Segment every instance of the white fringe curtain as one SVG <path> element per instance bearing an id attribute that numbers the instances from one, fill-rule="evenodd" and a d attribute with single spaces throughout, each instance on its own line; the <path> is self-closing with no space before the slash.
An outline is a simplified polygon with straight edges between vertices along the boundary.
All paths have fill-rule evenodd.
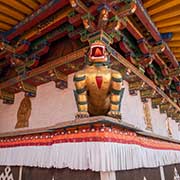
<path id="1" fill-rule="evenodd" d="M 145 167 L 155 167 L 177 163 L 180 163 L 180 151 L 168 150 L 162 150 L 150 149 L 142 147 L 138 145 L 128 144 L 113 143 L 107 142 L 82 142 L 80 143 L 64 143 L 54 144 L 51 146 L 26 146 L 6 148 L 0 148 L 0 165 L 6 165 L 13 166 L 17 165 L 22 166 L 29 166 L 42 167 L 51 168 L 49 167 L 63 168 L 67 167 L 73 169 L 83 170 L 90 169 L 94 171 L 111 171 L 131 169 Z"/>

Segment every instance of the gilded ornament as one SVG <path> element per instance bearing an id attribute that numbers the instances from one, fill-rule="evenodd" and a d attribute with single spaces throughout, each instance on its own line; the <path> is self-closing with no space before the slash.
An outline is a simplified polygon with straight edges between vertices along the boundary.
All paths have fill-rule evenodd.
<path id="1" fill-rule="evenodd" d="M 75 74 L 74 79 L 76 89 L 75 93 L 78 107 L 78 112 L 76 116 L 77 118 L 93 116 L 102 115 L 108 115 L 120 119 L 121 117 L 120 109 L 120 105 L 122 90 L 122 77 L 120 72 L 114 70 L 109 67 L 110 62 L 109 61 L 109 55 L 107 51 L 106 46 L 103 42 L 98 40 L 90 45 L 90 49 L 88 53 L 88 62 L 86 66 L 83 70 L 79 71 Z"/>

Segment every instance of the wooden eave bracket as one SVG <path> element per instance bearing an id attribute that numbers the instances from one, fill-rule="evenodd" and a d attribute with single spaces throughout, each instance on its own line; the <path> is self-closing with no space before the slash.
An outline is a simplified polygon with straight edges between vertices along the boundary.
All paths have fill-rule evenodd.
<path id="1" fill-rule="evenodd" d="M 13 104 L 14 103 L 15 95 L 14 94 L 7 91 L 1 89 L 0 92 L 0 99 L 2 99 L 4 104 Z"/>
<path id="2" fill-rule="evenodd" d="M 22 80 L 19 84 L 19 88 L 23 90 L 24 91 L 26 96 L 33 97 L 37 96 L 36 95 L 37 89 L 37 87 L 33 85 L 23 81 Z"/>

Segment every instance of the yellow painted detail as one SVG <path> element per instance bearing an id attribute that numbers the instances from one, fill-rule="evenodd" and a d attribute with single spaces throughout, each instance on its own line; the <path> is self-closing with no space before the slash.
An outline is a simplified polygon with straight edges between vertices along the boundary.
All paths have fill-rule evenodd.
<path id="1" fill-rule="evenodd" d="M 110 109 L 113 111 L 118 111 L 119 109 L 119 105 L 111 104 L 110 105 Z"/>

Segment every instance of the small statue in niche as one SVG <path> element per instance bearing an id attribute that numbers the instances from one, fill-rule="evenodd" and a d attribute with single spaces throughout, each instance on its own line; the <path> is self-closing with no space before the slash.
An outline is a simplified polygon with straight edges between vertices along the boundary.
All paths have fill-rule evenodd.
<path id="1" fill-rule="evenodd" d="M 110 63 L 110 58 L 106 46 L 103 42 L 98 40 L 90 45 L 90 49 L 87 56 L 88 58 L 88 64 L 83 70 L 79 71 L 75 74 L 74 79 L 76 89 L 75 93 L 76 95 L 76 99 L 78 107 L 78 112 L 75 118 L 82 118 L 91 116 L 106 115 L 119 119 L 121 119 L 120 106 L 121 97 L 122 91 L 122 77 L 120 72 L 113 70 L 109 67 Z"/>
<path id="2" fill-rule="evenodd" d="M 21 102 L 17 113 L 17 122 L 15 128 L 19 128 L 28 127 L 29 125 L 29 118 L 31 114 L 31 103 L 30 98 L 25 96 Z"/>

